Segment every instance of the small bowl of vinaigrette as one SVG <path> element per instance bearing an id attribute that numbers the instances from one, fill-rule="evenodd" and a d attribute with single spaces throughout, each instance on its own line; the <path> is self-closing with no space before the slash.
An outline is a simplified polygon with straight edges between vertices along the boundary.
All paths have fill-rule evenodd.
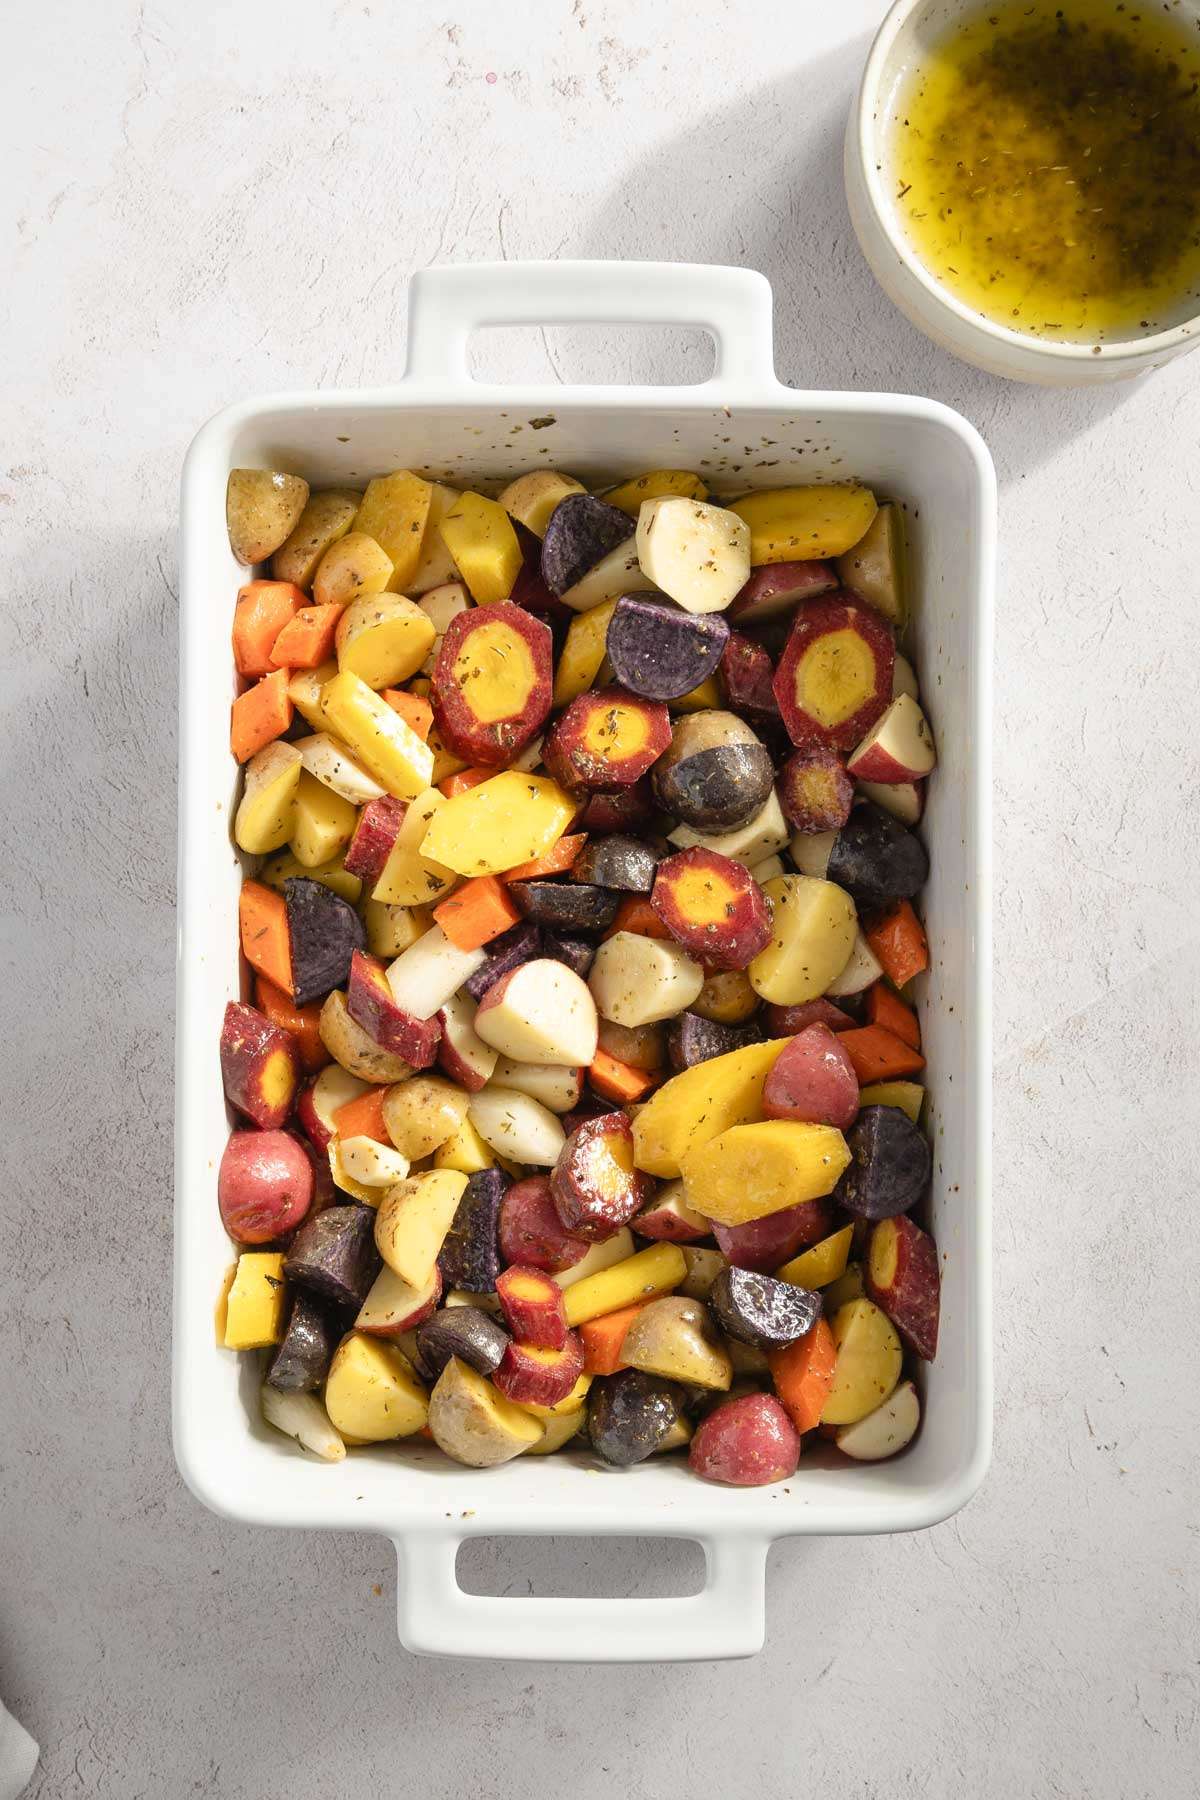
<path id="1" fill-rule="evenodd" d="M 864 254 L 885 291 L 915 324 L 943 347 L 989 372 L 1048 385 L 1082 385 L 1131 377 L 1200 344 L 1200 0 L 896 0 L 873 44 L 846 132 L 845 167 L 849 211 Z"/>

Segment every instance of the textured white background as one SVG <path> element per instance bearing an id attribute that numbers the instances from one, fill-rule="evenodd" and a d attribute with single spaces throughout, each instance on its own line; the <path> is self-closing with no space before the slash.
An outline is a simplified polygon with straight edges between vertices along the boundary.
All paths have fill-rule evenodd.
<path id="1" fill-rule="evenodd" d="M 0 1395 L 0 1691 L 43 1743 L 36 1796 L 248 1800 L 361 1794 L 659 1796 L 694 1783 L 713 1793 L 1181 1799 L 1195 1789 L 1198 1714 L 1196 1145 L 1200 970 L 1195 901 L 1200 832 L 1197 356 L 1135 386 L 1081 396 L 1025 390 L 978 375 L 929 347 L 875 290 L 848 229 L 839 176 L 841 122 L 881 1 L 446 0 L 446 5 L 45 0 L 12 8 L 0 103 L 5 224 L 0 353 L 5 1006 Z M 433 261 L 555 255 L 661 257 L 748 263 L 774 280 L 780 373 L 792 383 L 924 391 L 962 408 L 993 446 L 1003 491 L 997 722 L 997 1456 L 990 1482 L 959 1519 L 910 1539 L 784 1544 L 771 1555 L 768 1650 L 751 1664 L 594 1671 L 409 1660 L 394 1640 L 392 1553 L 377 1539 L 256 1533 L 204 1514 L 173 1471 L 167 1423 L 172 1007 L 177 473 L 193 429 L 229 399 L 273 387 L 384 382 L 401 371 L 407 274 Z M 514 1590 L 667 1591 L 692 1565 L 668 1545 L 476 1547 L 474 1578 Z M 700 367 L 696 345 L 530 336 L 489 353 L 505 371 L 650 379 Z"/>

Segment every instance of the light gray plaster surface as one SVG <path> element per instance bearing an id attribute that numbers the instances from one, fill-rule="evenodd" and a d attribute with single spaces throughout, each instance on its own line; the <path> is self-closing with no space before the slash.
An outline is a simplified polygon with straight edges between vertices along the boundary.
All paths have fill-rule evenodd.
<path id="1" fill-rule="evenodd" d="M 849 231 L 840 184 L 840 126 L 880 0 L 657 4 L 618 0 L 447 0 L 447 5 L 45 0 L 10 12 L 2 95 L 4 241 L 0 559 L 3 569 L 4 1055 L 0 1408 L 0 1692 L 43 1744 L 37 1800 L 318 1800 L 328 1796 L 771 1795 L 1182 1800 L 1196 1790 L 1198 1705 L 1196 1176 L 1198 1006 L 1200 357 L 1104 393 L 1050 393 L 1006 385 L 949 360 L 910 329 L 875 288 Z M 199 1508 L 175 1474 L 168 1437 L 177 484 L 182 453 L 199 422 L 234 397 L 278 387 L 386 382 L 401 371 L 407 274 L 435 260 L 620 255 L 747 263 L 774 280 L 779 370 L 794 384 L 912 389 L 960 406 L 992 444 L 1001 480 L 1002 560 L 997 649 L 997 1444 L 991 1479 L 965 1513 L 938 1529 L 903 1539 L 783 1544 L 770 1558 L 768 1649 L 748 1665 L 592 1670 L 441 1664 L 409 1659 L 395 1642 L 392 1551 L 371 1537 L 309 1537 L 229 1526 Z M 557 1544 L 475 1549 L 474 1577 L 519 1591 L 667 1591 L 688 1565 L 670 1546 Z M 700 367 L 696 345 L 548 332 L 492 347 L 490 368 L 651 380 Z"/>

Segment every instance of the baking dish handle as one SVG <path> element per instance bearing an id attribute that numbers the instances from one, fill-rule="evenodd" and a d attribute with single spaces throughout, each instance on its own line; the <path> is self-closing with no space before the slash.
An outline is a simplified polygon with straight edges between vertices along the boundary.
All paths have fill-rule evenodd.
<path id="1" fill-rule="evenodd" d="M 765 1570 L 768 1542 L 765 1538 L 703 1539 L 707 1573 L 704 1587 L 695 1595 L 664 1598 L 561 1598 L 467 1595 L 457 1582 L 456 1560 L 462 1536 L 419 1532 L 395 1540 L 399 1565 L 398 1630 L 403 1646 L 416 1654 L 487 1659 L 560 1662 L 660 1662 L 718 1660 L 749 1656 L 762 1649 L 765 1627 Z"/>
<path id="2" fill-rule="evenodd" d="M 771 286 L 758 271 L 728 266 L 645 262 L 537 261 L 474 265 L 446 265 L 415 272 L 410 283 L 407 377 L 419 381 L 460 384 L 471 380 L 466 350 L 473 331 L 491 326 L 565 324 L 691 325 L 708 330 L 715 343 L 715 368 L 709 380 L 688 390 L 745 383 L 774 385 Z"/>

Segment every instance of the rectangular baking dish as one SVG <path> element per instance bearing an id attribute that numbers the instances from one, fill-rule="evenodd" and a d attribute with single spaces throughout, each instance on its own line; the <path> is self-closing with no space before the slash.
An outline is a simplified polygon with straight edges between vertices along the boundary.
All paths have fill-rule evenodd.
<path id="1" fill-rule="evenodd" d="M 990 1454 L 990 681 L 996 484 L 989 454 L 974 429 L 951 409 L 901 395 L 791 391 L 774 377 L 770 285 L 754 271 L 681 265 L 549 263 L 435 268 L 412 278 L 407 374 L 387 390 L 274 396 L 230 406 L 201 430 L 187 456 L 182 492 L 179 930 L 178 953 L 174 1439 L 179 1469 L 196 1495 L 219 1514 L 260 1525 L 380 1531 L 395 1540 L 399 1562 L 399 1637 L 410 1650 L 429 1654 L 577 1661 L 657 1661 L 748 1656 L 763 1645 L 765 1560 L 770 1541 L 788 1535 L 883 1533 L 927 1527 L 959 1509 L 981 1482 Z M 321 1465 L 260 1423 L 252 1362 L 216 1347 L 212 1307 L 231 1253 L 216 1210 L 216 1172 L 228 1128 L 216 1050 L 224 1005 L 239 994 L 238 863 L 230 838 L 237 775 L 228 751 L 231 600 L 244 575 L 231 556 L 223 517 L 227 472 L 236 465 L 284 466 L 318 485 L 362 485 L 372 475 L 406 465 L 466 486 L 541 465 L 570 471 L 591 485 L 662 465 L 698 469 L 718 496 L 749 487 L 859 477 L 909 508 L 916 611 L 910 642 L 941 753 L 923 826 L 933 859 L 924 899 L 933 966 L 922 1003 L 935 1158 L 932 1222 L 944 1263 L 940 1354 L 925 1373 L 926 1418 L 916 1443 L 893 1463 L 825 1466 L 818 1451 L 789 1483 L 755 1491 L 707 1486 L 672 1458 L 605 1475 L 570 1453 L 477 1471 L 454 1465 L 427 1443 L 357 1451 L 339 1466 Z M 707 1558 L 706 1584 L 697 1595 L 665 1599 L 492 1598 L 466 1595 L 455 1580 L 458 1545 L 472 1535 L 659 1535 L 699 1540 Z M 478 384 L 468 375 L 467 340 L 479 326 L 573 322 L 695 325 L 710 332 L 717 352 L 713 377 L 695 387 L 508 387 Z"/>

